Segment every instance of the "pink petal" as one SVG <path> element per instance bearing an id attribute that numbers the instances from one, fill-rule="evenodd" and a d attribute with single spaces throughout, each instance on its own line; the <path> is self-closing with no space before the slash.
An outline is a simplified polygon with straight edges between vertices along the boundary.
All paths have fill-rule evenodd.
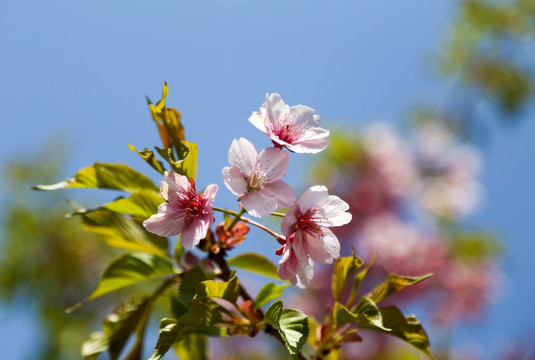
<path id="1" fill-rule="evenodd" d="M 264 189 L 270 192 L 276 198 L 277 202 L 277 206 L 284 207 L 288 207 L 294 204 L 296 200 L 296 197 L 293 188 L 285 182 L 281 180 L 277 180 L 277 181 L 264 185 Z"/>
<path id="2" fill-rule="evenodd" d="M 290 150 L 294 152 L 301 153 L 317 153 L 325 149 L 329 144 L 328 137 L 330 132 L 324 129 L 318 128 L 311 128 L 306 130 L 303 136 L 292 144 Z"/>
<path id="3" fill-rule="evenodd" d="M 277 207 L 277 203 L 276 198 L 272 196 L 268 191 L 264 191 L 262 190 L 258 190 L 246 193 L 242 198 L 242 202 L 243 206 L 247 211 L 251 215 L 257 217 L 262 217 L 269 214 L 274 211 Z"/>
<path id="4" fill-rule="evenodd" d="M 209 184 L 203 193 L 202 196 L 206 201 L 203 206 L 210 206 L 211 208 L 211 205 L 215 198 L 216 194 L 218 190 L 218 186 L 215 184 Z"/>
<path id="5" fill-rule="evenodd" d="M 236 196 L 241 196 L 247 192 L 247 182 L 243 173 L 235 166 L 231 167 L 225 167 L 222 171 L 223 180 L 228 189 Z"/>
<path id="6" fill-rule="evenodd" d="M 320 127 L 320 118 L 318 115 L 314 116 L 314 109 L 304 105 L 297 105 L 293 106 L 289 109 L 290 116 L 295 117 L 294 124 L 299 126 L 314 127 Z"/>
<path id="7" fill-rule="evenodd" d="M 193 223 L 183 229 L 180 236 L 180 240 L 185 248 L 192 249 L 199 243 L 201 239 L 205 238 L 210 225 L 208 221 L 198 219 L 194 219 Z"/>
<path id="8" fill-rule="evenodd" d="M 318 223 L 322 226 L 330 227 L 335 226 L 341 226 L 351 222 L 352 216 L 349 212 L 345 212 L 349 209 L 349 205 L 347 203 L 336 196 L 330 195 L 327 201 L 322 206 L 318 211 Z"/>
<path id="9" fill-rule="evenodd" d="M 291 246 L 289 242 L 283 246 L 284 248 L 281 259 L 279 261 L 279 265 L 278 274 L 281 279 L 285 280 L 289 280 L 295 277 L 297 272 L 298 264 L 298 260 L 294 255 L 292 257 Z"/>
<path id="10" fill-rule="evenodd" d="M 285 114 L 288 114 L 290 110 L 289 106 L 285 104 L 280 95 L 276 93 L 266 94 L 266 99 L 262 106 L 266 111 L 266 127 L 268 128 L 272 127 L 269 125 L 275 125 L 275 121 L 281 116 Z"/>
<path id="11" fill-rule="evenodd" d="M 327 201 L 329 197 L 327 188 L 324 186 L 312 186 L 304 192 L 302 196 L 296 201 L 299 205 L 302 212 L 305 213 L 310 209 L 316 207 L 320 207 Z"/>
<path id="12" fill-rule="evenodd" d="M 281 179 L 285 176 L 288 168 L 289 160 L 289 155 L 287 152 L 280 149 L 271 147 L 266 149 L 262 150 L 258 158 L 258 161 L 255 170 L 256 173 L 260 175 L 264 175 L 265 181 L 268 183 Z"/>
<path id="13" fill-rule="evenodd" d="M 283 234 L 287 237 L 294 233 L 296 229 L 297 217 L 301 215 L 301 211 L 300 210 L 299 205 L 295 205 L 290 209 L 289 210 L 283 218 L 281 224 L 281 230 Z"/>
<path id="14" fill-rule="evenodd" d="M 158 207 L 158 213 L 153 215 L 148 219 L 143 222 L 144 227 L 149 231 L 153 233 L 164 237 L 177 235 L 182 231 L 184 214 L 181 214 L 181 212 L 174 209 L 165 202 Z"/>
<path id="15" fill-rule="evenodd" d="M 187 192 L 190 186 L 188 178 L 185 176 L 178 174 L 172 170 L 164 172 L 164 179 L 161 183 L 160 193 L 165 200 L 169 200 L 169 192 L 173 193 L 180 192 Z"/>
<path id="16" fill-rule="evenodd" d="M 299 264 L 297 273 L 295 278 L 296 282 L 294 283 L 293 281 L 291 282 L 301 288 L 308 288 L 313 277 L 314 271 L 312 259 L 309 258 L 305 261 L 299 260 Z"/>
<path id="17" fill-rule="evenodd" d="M 255 165 L 257 160 L 258 153 L 256 149 L 253 144 L 244 138 L 240 138 L 239 140 L 234 140 L 231 145 L 228 155 L 229 164 L 232 166 L 237 166 L 242 173 L 246 175 L 251 176 L 254 170 Z"/>
<path id="18" fill-rule="evenodd" d="M 329 264 L 333 262 L 334 259 L 340 257 L 340 243 L 334 234 L 328 228 L 323 228 L 323 236 L 315 237 L 297 230 L 294 242 L 294 248 L 297 256 L 301 259 L 306 259 L 305 255 L 307 255 L 314 260 L 320 262 Z"/>

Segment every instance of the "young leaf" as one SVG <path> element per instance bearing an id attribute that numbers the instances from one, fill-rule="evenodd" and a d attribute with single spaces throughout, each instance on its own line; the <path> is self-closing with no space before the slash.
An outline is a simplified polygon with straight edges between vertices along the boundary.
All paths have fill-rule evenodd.
<path id="1" fill-rule="evenodd" d="M 361 329 L 365 329 L 377 331 L 389 334 L 397 337 L 412 345 L 433 360 L 433 355 L 431 354 L 428 336 L 420 323 L 415 316 L 404 317 L 400 310 L 394 306 L 390 306 L 380 309 L 384 326 L 392 330 L 387 332 L 371 323 L 361 323 L 360 325 Z"/>
<path id="2" fill-rule="evenodd" d="M 260 308 L 269 302 L 282 296 L 284 289 L 289 286 L 289 284 L 281 285 L 277 285 L 273 283 L 268 283 L 262 287 L 256 297 L 254 302 L 256 309 Z"/>
<path id="3" fill-rule="evenodd" d="M 394 274 L 390 274 L 387 280 L 386 280 L 371 291 L 366 297 L 372 300 L 376 303 L 378 303 L 394 293 L 400 291 L 406 287 L 416 284 L 432 276 L 434 274 L 428 274 L 418 277 L 401 276 Z"/>
<path id="4" fill-rule="evenodd" d="M 174 274 L 174 270 L 171 262 L 165 258 L 156 255 L 143 253 L 129 253 L 121 256 L 112 261 L 102 276 L 100 281 L 95 290 L 86 301 L 89 301 L 115 290 L 147 280 L 159 278 L 163 276 Z"/>
<path id="5" fill-rule="evenodd" d="M 177 160 L 174 154 L 172 148 L 163 149 L 155 146 L 156 151 L 171 165 L 174 171 L 189 178 L 195 178 L 196 173 L 197 155 L 197 145 L 194 143 L 182 141 L 179 149 L 178 158 Z"/>
<path id="6" fill-rule="evenodd" d="M 307 316 L 301 313 L 300 311 L 292 309 L 283 309 L 283 302 L 280 300 L 275 302 L 266 310 L 265 317 L 265 321 L 272 326 L 276 327 L 284 342 L 287 349 L 294 359 L 297 359 L 298 354 L 303 345 L 305 344 L 309 333 L 308 320 Z"/>
<path id="7" fill-rule="evenodd" d="M 114 164 L 96 163 L 93 165 L 82 169 L 77 172 L 73 178 L 69 178 L 61 182 L 50 185 L 36 185 L 32 189 L 41 190 L 55 190 L 65 188 L 95 188 L 120 190 L 131 193 L 139 191 L 148 191 L 157 192 L 158 188 L 151 180 L 144 175 L 123 164 Z"/>
<path id="8" fill-rule="evenodd" d="M 184 274 L 181 281 L 179 285 L 179 302 L 186 305 L 196 296 L 197 290 L 198 285 L 207 279 L 207 277 L 199 266 L 194 266 Z"/>
<path id="9" fill-rule="evenodd" d="M 208 360 L 206 336 L 199 334 L 191 334 L 178 343 L 175 347 L 175 352 L 180 359 L 197 360 Z"/>
<path id="10" fill-rule="evenodd" d="M 307 316 L 295 309 L 283 309 L 279 321 L 279 325 L 278 329 L 280 334 L 283 339 L 290 354 L 296 359 L 299 352 L 302 347 L 306 342 L 309 333 Z"/>
<path id="11" fill-rule="evenodd" d="M 361 323 L 367 324 L 371 324 L 376 327 L 386 332 L 390 332 L 390 329 L 384 326 L 383 319 L 381 313 L 373 301 L 366 297 L 362 297 L 359 301 L 353 313 L 357 315 L 357 320 Z"/>
<path id="12" fill-rule="evenodd" d="M 239 282 L 234 271 L 230 276 L 229 281 L 225 282 L 220 282 L 208 280 L 201 282 L 197 288 L 197 297 L 220 298 L 228 301 L 233 304 L 236 304 L 237 299 L 240 293 Z"/>
<path id="13" fill-rule="evenodd" d="M 164 168 L 162 163 L 158 160 L 156 158 L 152 150 L 148 150 L 146 147 L 143 151 L 138 151 L 135 147 L 130 144 L 128 144 L 129 149 L 136 152 L 137 153 L 152 167 L 162 175 L 165 170 L 165 168 Z"/>
<path id="14" fill-rule="evenodd" d="M 176 319 L 165 318 L 160 321 L 158 334 L 159 336 L 153 352 L 149 360 L 157 360 L 161 358 L 168 352 L 171 347 L 175 345 L 179 327 L 178 322 Z"/>
<path id="15" fill-rule="evenodd" d="M 348 307 L 355 302 L 356 298 L 357 298 L 358 292 L 359 287 L 376 258 L 376 253 L 372 258 L 365 267 L 365 268 L 360 271 L 360 272 L 356 274 L 353 285 L 351 291 L 350 297 L 347 302 Z"/>
<path id="16" fill-rule="evenodd" d="M 244 253 L 246 254 L 241 254 L 227 260 L 228 265 L 262 275 L 279 280 L 281 280 L 277 273 L 277 267 L 270 261 L 266 258 L 258 254 L 252 253 Z"/>
<path id="17" fill-rule="evenodd" d="M 337 259 L 334 266 L 334 270 L 332 284 L 332 290 L 335 301 L 339 301 L 348 280 L 352 273 L 363 265 L 363 261 L 355 255 L 353 250 L 353 256 L 349 257 L 341 257 Z"/>
<path id="18" fill-rule="evenodd" d="M 82 227 L 86 230 L 100 234 L 104 236 L 108 245 L 114 247 L 133 251 L 146 252 L 166 257 L 168 244 L 167 238 L 158 236 L 147 231 L 141 224 L 130 218 L 123 215 L 104 208 L 86 211 L 79 211 L 72 214 L 82 216 Z"/>
<path id="19" fill-rule="evenodd" d="M 127 214 L 144 220 L 158 212 L 158 206 L 166 201 L 159 195 L 153 192 L 142 191 L 131 194 L 128 198 L 120 198 L 102 206 L 102 207 L 117 213 Z"/>
<path id="20" fill-rule="evenodd" d="M 108 353 L 111 360 L 117 359 L 127 342 L 133 332 L 138 330 L 143 327 L 150 312 L 150 308 L 152 303 L 152 298 L 147 295 L 137 295 L 130 298 L 118 307 L 104 319 L 103 328 L 108 337 Z"/>
<path id="21" fill-rule="evenodd" d="M 95 332 L 90 334 L 89 339 L 82 345 L 81 354 L 85 360 L 96 360 L 100 354 L 106 351 L 108 347 L 108 338 L 104 332 Z"/>

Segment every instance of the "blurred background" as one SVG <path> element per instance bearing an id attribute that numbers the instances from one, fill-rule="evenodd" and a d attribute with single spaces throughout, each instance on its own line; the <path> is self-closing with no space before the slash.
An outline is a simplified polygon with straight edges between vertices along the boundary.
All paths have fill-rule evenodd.
<path id="1" fill-rule="evenodd" d="M 331 134 L 331 146 L 320 156 L 292 154 L 288 180 L 298 194 L 312 184 L 323 184 L 350 203 L 354 221 L 338 233 L 347 256 L 352 246 L 367 261 L 377 251 L 375 277 L 390 271 L 414 276 L 433 271 L 434 277 L 395 298 L 405 313 L 416 313 L 430 334 L 432 348 L 439 359 L 534 359 L 534 281 L 535 174 L 530 161 L 534 152 L 535 2 L 531 0 L 356 1 L 187 2 L 93 1 L 0 1 L 0 103 L 1 107 L 0 178 L 0 357 L 14 359 L 78 359 L 80 346 L 123 294 L 112 294 L 68 315 L 63 310 L 86 297 L 95 286 L 103 267 L 116 252 L 107 249 L 95 235 L 82 232 L 76 219 L 63 218 L 69 210 L 65 196 L 89 207 L 114 199 L 117 193 L 79 190 L 50 193 L 30 192 L 30 185 L 57 182 L 94 162 L 125 163 L 159 181 L 159 177 L 126 144 L 151 148 L 160 142 L 144 97 L 159 100 L 164 80 L 171 86 L 166 104 L 181 111 L 187 139 L 199 145 L 197 185 L 201 188 L 213 182 L 221 187 L 215 205 L 230 208 L 238 205 L 221 180 L 221 169 L 227 165 L 227 151 L 233 138 L 246 137 L 260 149 L 271 145 L 247 120 L 252 111 L 257 111 L 267 93 L 278 92 L 289 105 L 304 104 L 314 108 Z M 369 335 L 343 353 L 349 359 L 415 359 L 420 357 L 404 344 Z M 330 300 L 295 292 L 288 301 L 319 317 Z M 264 254 L 274 259 L 276 246 L 255 233 L 235 251 L 251 251 L 266 242 Z M 237 354 L 227 345 L 227 358 L 271 358 L 254 352 L 263 345 L 259 341 Z M 318 279 L 329 274 L 317 268 Z M 310 291 L 320 295 L 321 287 Z"/>

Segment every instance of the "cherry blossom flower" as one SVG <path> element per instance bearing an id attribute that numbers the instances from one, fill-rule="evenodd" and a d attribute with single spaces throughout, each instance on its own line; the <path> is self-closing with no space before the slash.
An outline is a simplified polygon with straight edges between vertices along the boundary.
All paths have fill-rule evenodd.
<path id="1" fill-rule="evenodd" d="M 158 207 L 158 213 L 145 220 L 143 224 L 147 230 L 161 236 L 172 236 L 181 234 L 180 239 L 184 247 L 191 249 L 202 239 L 206 236 L 208 230 L 213 223 L 213 211 L 211 205 L 218 189 L 217 185 L 213 184 L 208 186 L 203 194 L 196 193 L 195 185 L 192 178 L 189 182 L 186 176 L 179 175 L 172 170 L 164 172 L 164 179 L 161 183 L 160 193 L 167 202 L 162 204 Z"/>
<path id="2" fill-rule="evenodd" d="M 287 173 L 289 158 L 288 153 L 276 148 L 270 148 L 262 150 L 259 155 L 253 144 L 243 138 L 234 140 L 229 150 L 228 156 L 230 167 L 225 167 L 222 172 L 224 183 L 231 192 L 240 197 L 244 208 L 253 216 L 260 217 L 267 215 L 275 210 L 278 206 L 285 207 L 291 206 L 296 199 L 293 189 L 286 183 L 280 179 Z"/>
<path id="3" fill-rule="evenodd" d="M 329 195 L 326 186 L 313 186 L 307 190 L 297 201 L 294 207 L 291 208 L 282 220 L 281 228 L 284 235 L 289 239 L 294 235 L 294 241 L 290 244 L 295 251 L 296 257 L 302 261 L 308 261 L 308 257 L 316 261 L 323 263 L 332 263 L 335 258 L 339 257 L 340 251 L 340 244 L 337 238 L 328 227 L 343 226 L 351 221 L 352 215 L 346 211 L 350 208 L 347 203 L 342 200 L 337 196 Z"/>
<path id="4" fill-rule="evenodd" d="M 284 103 L 279 94 L 274 93 L 266 95 L 266 99 L 260 109 L 260 112 L 254 112 L 249 119 L 251 123 L 268 136 L 277 147 L 285 147 L 292 152 L 301 153 L 317 153 L 325 149 L 329 143 L 327 139 L 329 131 L 321 128 L 321 123 L 319 115 L 315 115 L 313 109 L 307 106 L 302 105 L 298 105 L 290 107 Z"/>
<path id="5" fill-rule="evenodd" d="M 296 234 L 293 234 L 280 249 L 277 250 L 277 255 L 283 255 L 279 261 L 279 265 L 278 274 L 281 279 L 288 280 L 293 284 L 301 288 L 306 288 L 308 287 L 313 276 L 313 263 L 311 257 L 297 257 L 296 253 L 292 246 Z"/>

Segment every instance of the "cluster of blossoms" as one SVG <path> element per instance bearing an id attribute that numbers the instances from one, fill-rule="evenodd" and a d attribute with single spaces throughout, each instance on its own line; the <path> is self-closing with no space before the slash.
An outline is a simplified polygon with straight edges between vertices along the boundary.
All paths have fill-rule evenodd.
<path id="1" fill-rule="evenodd" d="M 367 260 L 376 255 L 374 272 L 391 272 L 415 277 L 424 273 L 435 273 L 430 280 L 416 286 L 413 291 L 400 295 L 407 298 L 426 296 L 436 302 L 434 318 L 439 325 L 476 318 L 489 300 L 500 276 L 489 254 L 474 255 L 461 253 L 462 249 L 456 236 L 464 233 L 459 221 L 474 211 L 480 199 L 481 190 L 477 178 L 481 164 L 478 152 L 471 146 L 456 142 L 455 136 L 444 127 L 434 122 L 420 125 L 416 130 L 412 147 L 388 125 L 374 123 L 363 128 L 355 138 L 339 140 L 335 137 L 331 146 L 341 146 L 336 141 L 344 141 L 357 149 L 357 155 L 350 156 L 337 167 L 333 167 L 332 161 L 319 162 L 318 174 L 320 178 L 333 192 L 347 200 L 354 219 L 350 225 L 335 232 L 344 251 L 353 246 Z M 320 281 L 315 281 L 311 290 L 316 294 L 328 293 L 327 285 Z M 299 302 L 314 298 L 303 294 Z M 329 298 L 325 297 L 317 301 L 328 302 Z M 309 308 L 317 308 L 317 304 L 311 304 Z M 329 177 L 321 178 L 327 172 Z M 317 273 L 318 279 L 324 275 Z"/>
<path id="2" fill-rule="evenodd" d="M 232 141 L 228 154 L 229 166 L 222 170 L 223 181 L 229 190 L 235 194 L 246 212 L 255 217 L 262 217 L 270 214 L 280 207 L 291 207 L 282 220 L 281 234 L 274 235 L 282 246 L 276 253 L 281 256 L 278 273 L 281 279 L 288 280 L 300 287 L 308 287 L 313 275 L 313 261 L 330 264 L 340 255 L 340 242 L 329 228 L 344 225 L 351 221 L 352 216 L 348 211 L 349 205 L 338 197 L 329 194 L 326 186 L 312 186 L 297 200 L 293 189 L 281 179 L 286 175 L 289 163 L 289 153 L 283 149 L 296 153 L 317 153 L 327 148 L 329 131 L 321 128 L 320 118 L 312 108 L 303 105 L 287 106 L 278 94 L 268 95 L 259 112 L 254 112 L 248 120 L 271 139 L 274 146 L 259 152 L 251 142 L 243 138 Z M 181 242 L 187 248 L 194 248 L 207 234 L 214 221 L 212 204 L 218 189 L 216 184 L 209 185 L 203 193 L 198 194 L 193 181 L 171 170 L 164 174 L 160 192 L 166 202 L 160 205 L 157 213 L 143 223 L 147 230 L 162 236 L 180 235 Z"/>

